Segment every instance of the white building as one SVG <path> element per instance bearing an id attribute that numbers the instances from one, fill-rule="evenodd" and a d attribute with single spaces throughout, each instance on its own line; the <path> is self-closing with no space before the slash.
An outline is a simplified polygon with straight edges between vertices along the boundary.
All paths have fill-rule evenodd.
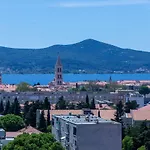
<path id="1" fill-rule="evenodd" d="M 127 94 L 125 98 L 126 102 L 131 101 L 136 101 L 139 106 L 139 108 L 144 106 L 144 96 L 138 93 L 130 93 L 128 94 Z"/>
<path id="2" fill-rule="evenodd" d="M 52 122 L 52 133 L 53 133 L 56 140 L 62 143 L 66 150 L 121 150 L 122 148 L 121 124 L 117 123 L 113 121 L 107 120 L 90 115 L 77 115 L 73 115 L 69 114 L 71 115 L 53 115 Z"/>
<path id="3" fill-rule="evenodd" d="M 10 142 L 14 140 L 14 138 L 10 138 L 6 137 L 6 133 L 4 129 L 0 129 L 0 150 L 2 150 L 2 147 L 6 145 Z"/>

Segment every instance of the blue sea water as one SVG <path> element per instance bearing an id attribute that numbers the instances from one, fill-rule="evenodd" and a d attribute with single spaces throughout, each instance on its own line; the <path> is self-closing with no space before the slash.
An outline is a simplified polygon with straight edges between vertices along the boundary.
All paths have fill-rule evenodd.
<path id="1" fill-rule="evenodd" d="M 97 80 L 108 81 L 111 75 L 113 81 L 120 80 L 150 80 L 150 74 L 64 74 L 64 81 L 67 82 L 73 82 L 89 80 Z M 3 74 L 2 77 L 2 82 L 5 84 L 17 84 L 21 82 L 26 82 L 32 84 L 32 85 L 38 82 L 43 85 L 47 84 L 53 80 L 54 76 L 54 74 Z"/>

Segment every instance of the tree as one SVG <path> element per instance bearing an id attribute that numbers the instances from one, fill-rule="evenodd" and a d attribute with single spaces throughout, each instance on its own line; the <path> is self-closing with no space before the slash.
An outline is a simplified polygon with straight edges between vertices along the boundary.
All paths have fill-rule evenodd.
<path id="1" fill-rule="evenodd" d="M 100 117 L 101 119 L 100 111 L 99 109 L 98 113 L 98 117 Z"/>
<path id="2" fill-rule="evenodd" d="M 91 102 L 90 107 L 91 109 L 95 109 L 95 102 L 94 97 Z"/>
<path id="3" fill-rule="evenodd" d="M 24 119 L 25 119 L 28 112 L 29 112 L 30 106 L 28 101 L 27 100 L 24 104 L 23 115 Z"/>
<path id="4" fill-rule="evenodd" d="M 146 86 L 141 86 L 139 90 L 139 93 L 145 96 L 145 95 L 150 93 L 150 89 Z"/>
<path id="5" fill-rule="evenodd" d="M 14 100 L 14 105 L 13 103 L 14 110 L 13 114 L 18 115 L 22 114 L 21 113 L 20 103 L 18 101 L 17 96 Z"/>
<path id="6" fill-rule="evenodd" d="M 146 150 L 145 146 L 141 146 L 141 147 L 136 150 Z"/>
<path id="7" fill-rule="evenodd" d="M 7 114 L 7 115 L 0 117 L 0 128 L 2 128 L 6 130 L 7 131 L 17 131 L 22 128 L 23 128 L 25 124 L 24 123 L 23 119 L 19 116 L 12 114 Z"/>
<path id="8" fill-rule="evenodd" d="M 56 104 L 56 109 L 62 109 L 60 110 L 66 109 L 66 105 L 67 107 L 66 102 L 63 97 L 62 95 L 59 99 L 59 100 Z"/>
<path id="9" fill-rule="evenodd" d="M 47 116 L 47 126 L 51 125 L 50 124 L 50 109 L 48 109 Z"/>
<path id="10" fill-rule="evenodd" d="M 88 95 L 86 95 L 86 108 L 90 108 L 89 99 Z"/>
<path id="11" fill-rule="evenodd" d="M 29 84 L 25 82 L 21 82 L 21 83 L 17 85 L 16 91 L 21 92 L 31 91 L 30 85 Z"/>
<path id="12" fill-rule="evenodd" d="M 1 99 L 0 106 L 0 113 L 1 115 L 4 111 L 4 108 L 3 101 Z"/>
<path id="13" fill-rule="evenodd" d="M 44 110 L 42 110 L 40 117 L 38 128 L 40 131 L 45 132 L 47 128 L 46 123 L 46 121 L 44 115 Z"/>
<path id="14" fill-rule="evenodd" d="M 6 103 L 6 105 L 4 111 L 4 115 L 11 113 L 10 112 L 10 103 L 9 99 Z"/>
<path id="15" fill-rule="evenodd" d="M 126 101 L 125 107 L 125 111 L 126 113 L 130 113 L 130 110 L 133 109 L 137 109 L 139 106 L 136 101 L 128 101 L 127 103 Z"/>
<path id="16" fill-rule="evenodd" d="M 48 99 L 48 97 L 45 97 L 44 101 L 44 105 L 43 109 L 48 109 L 46 110 L 50 109 L 50 103 Z"/>
<path id="17" fill-rule="evenodd" d="M 133 150 L 133 142 L 132 137 L 126 136 L 125 135 L 125 139 L 124 137 L 122 144 L 123 144 L 123 150 Z"/>
<path id="18" fill-rule="evenodd" d="M 116 106 L 115 120 L 116 121 L 121 123 L 121 118 L 124 114 L 124 110 L 122 101 L 119 101 L 119 102 Z"/>
<path id="19" fill-rule="evenodd" d="M 64 150 L 64 149 L 61 145 L 60 143 L 56 142 L 56 141 L 53 136 L 52 134 L 48 133 L 33 134 L 29 134 L 25 133 L 23 134 L 16 137 L 18 138 L 16 138 L 11 142 L 7 144 L 7 145 L 3 147 L 3 150 Z"/>

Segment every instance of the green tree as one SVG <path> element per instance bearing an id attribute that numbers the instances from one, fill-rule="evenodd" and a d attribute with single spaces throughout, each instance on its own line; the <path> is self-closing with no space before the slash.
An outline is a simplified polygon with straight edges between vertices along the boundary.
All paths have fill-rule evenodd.
<path id="1" fill-rule="evenodd" d="M 48 109 L 46 110 L 50 109 L 50 103 L 48 99 L 48 97 L 45 97 L 44 101 L 44 105 L 43 109 Z"/>
<path id="2" fill-rule="evenodd" d="M 4 115 L 11 113 L 10 112 L 10 103 L 9 99 L 6 103 L 6 105 L 4 111 Z"/>
<path id="3" fill-rule="evenodd" d="M 95 109 L 95 102 L 94 97 L 91 102 L 90 107 L 91 109 Z"/>
<path id="4" fill-rule="evenodd" d="M 20 135 L 11 142 L 7 144 L 7 145 L 3 147 L 3 150 L 64 150 L 64 149 L 61 145 L 60 143 L 56 142 L 56 141 L 53 136 L 52 134 L 48 133 L 33 134 L 29 134 L 23 133 L 25 134 Z"/>
<path id="5" fill-rule="evenodd" d="M 141 146 L 141 147 L 136 150 L 146 150 L 145 146 Z"/>
<path id="6" fill-rule="evenodd" d="M 18 101 L 17 97 L 14 99 L 13 108 L 14 106 L 14 110 L 13 114 L 17 115 L 21 115 L 21 111 L 20 104 Z"/>
<path id="7" fill-rule="evenodd" d="M 24 104 L 23 115 L 24 120 L 26 120 L 26 116 L 29 111 L 30 107 L 29 102 L 27 100 Z"/>
<path id="8" fill-rule="evenodd" d="M 86 97 L 86 108 L 90 108 L 89 98 L 87 94 Z"/>
<path id="9" fill-rule="evenodd" d="M 121 122 L 121 118 L 124 114 L 124 107 L 122 101 L 119 101 L 119 102 L 116 106 L 115 121 L 120 122 Z"/>
<path id="10" fill-rule="evenodd" d="M 52 126 L 50 125 L 48 126 L 47 127 L 47 132 L 50 133 L 52 132 Z"/>
<path id="11" fill-rule="evenodd" d="M 67 105 L 65 100 L 64 100 L 63 96 L 61 96 L 56 104 L 56 109 L 62 109 L 60 110 L 66 109 Z"/>
<path id="12" fill-rule="evenodd" d="M 30 85 L 29 84 L 25 82 L 21 82 L 21 83 L 17 85 L 16 91 L 21 92 L 31 91 Z"/>
<path id="13" fill-rule="evenodd" d="M 46 121 L 44 115 L 44 111 L 43 109 L 40 115 L 40 117 L 38 129 L 43 132 L 45 132 L 47 128 L 46 123 Z"/>
<path id="14" fill-rule="evenodd" d="M 133 142 L 132 137 L 126 136 L 125 136 L 122 143 L 123 147 L 123 150 L 133 150 Z"/>
<path id="15" fill-rule="evenodd" d="M 0 113 L 1 115 L 4 111 L 4 108 L 3 101 L 1 99 L 0 106 Z"/>
<path id="16" fill-rule="evenodd" d="M 126 113 L 130 113 L 130 110 L 133 109 L 137 109 L 139 106 L 136 101 L 128 101 L 127 103 L 126 101 L 125 107 L 125 111 Z"/>
<path id="17" fill-rule="evenodd" d="M 2 128 L 6 130 L 7 131 L 17 131 L 22 128 L 24 127 L 24 123 L 23 119 L 19 116 L 12 114 L 7 114 L 7 115 L 0 117 L 0 128 Z"/>
<path id="18" fill-rule="evenodd" d="M 47 126 L 51 125 L 50 124 L 50 109 L 48 109 L 47 116 Z"/>
<path id="19" fill-rule="evenodd" d="M 139 90 L 139 93 L 145 96 L 145 95 L 150 93 L 150 89 L 146 86 L 141 86 Z"/>

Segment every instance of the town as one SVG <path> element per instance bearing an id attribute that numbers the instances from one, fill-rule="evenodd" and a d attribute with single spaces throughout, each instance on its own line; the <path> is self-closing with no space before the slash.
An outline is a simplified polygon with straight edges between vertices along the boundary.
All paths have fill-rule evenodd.
<path id="1" fill-rule="evenodd" d="M 39 145 L 35 139 L 42 138 L 42 143 L 40 143 L 40 147 L 50 148 L 52 150 L 96 150 L 100 149 L 105 150 L 128 150 L 150 150 L 150 113 L 150 81 L 143 80 L 139 81 L 124 80 L 120 81 L 114 81 L 110 75 L 109 81 L 96 81 L 70 82 L 64 82 L 63 77 L 63 65 L 61 61 L 60 55 L 58 55 L 55 67 L 55 76 L 53 81 L 51 81 L 46 85 L 42 85 L 38 83 L 32 86 L 24 81 L 16 85 L 9 85 L 3 84 L 2 74 L 0 77 L 0 100 L 1 98 L 0 107 L 0 135 L 1 149 L 8 150 L 17 149 L 15 145 L 20 139 L 18 147 L 24 145 L 28 149 L 38 149 Z M 50 138 L 50 142 L 46 140 Z"/>

